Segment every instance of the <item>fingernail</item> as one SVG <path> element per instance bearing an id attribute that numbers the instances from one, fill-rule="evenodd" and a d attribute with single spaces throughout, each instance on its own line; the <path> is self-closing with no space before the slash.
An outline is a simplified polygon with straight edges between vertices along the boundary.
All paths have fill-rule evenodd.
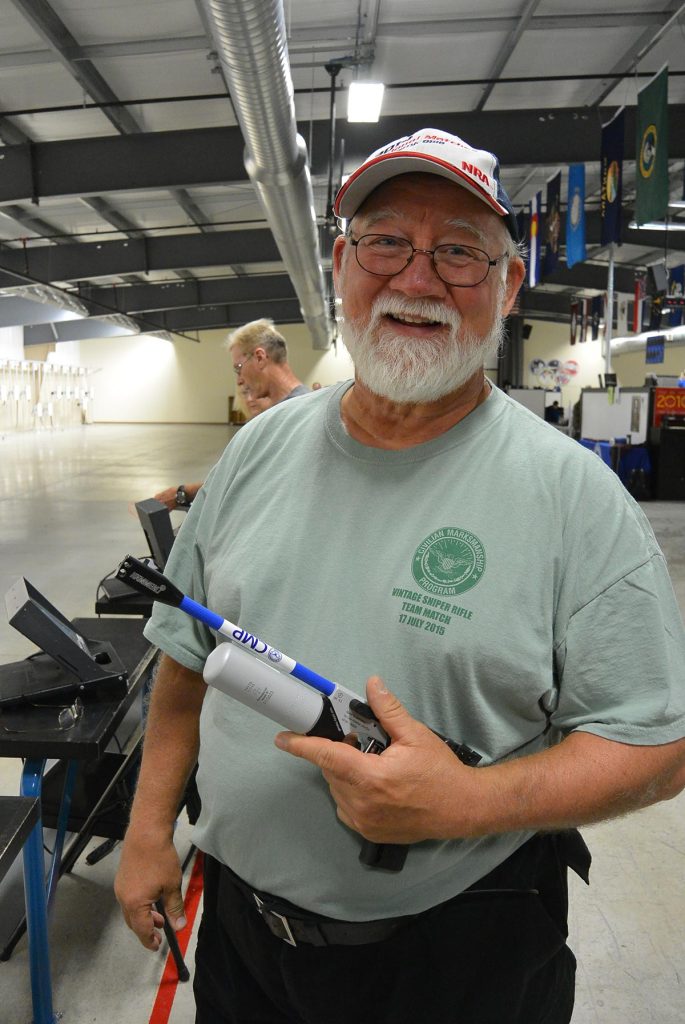
<path id="1" fill-rule="evenodd" d="M 274 741 L 276 746 L 281 749 L 287 749 L 287 739 L 283 736 L 281 734 L 277 734 Z"/>
<path id="2" fill-rule="evenodd" d="M 179 931 L 186 927 L 187 922 L 185 916 L 181 916 L 176 919 L 174 926 L 174 930 Z"/>

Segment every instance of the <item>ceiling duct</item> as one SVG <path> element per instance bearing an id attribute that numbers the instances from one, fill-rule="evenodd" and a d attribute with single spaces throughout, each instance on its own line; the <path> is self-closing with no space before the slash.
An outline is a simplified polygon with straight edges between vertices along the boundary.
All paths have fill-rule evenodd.
<path id="1" fill-rule="evenodd" d="M 290 75 L 283 6 L 281 0 L 201 0 L 212 31 L 212 41 L 219 57 L 246 145 L 244 160 L 247 172 L 255 188 L 298 298 L 304 320 L 311 334 L 314 349 L 327 349 L 331 343 L 332 326 L 328 314 L 325 287 L 317 234 L 313 193 L 304 140 L 297 133 L 293 89 Z"/>

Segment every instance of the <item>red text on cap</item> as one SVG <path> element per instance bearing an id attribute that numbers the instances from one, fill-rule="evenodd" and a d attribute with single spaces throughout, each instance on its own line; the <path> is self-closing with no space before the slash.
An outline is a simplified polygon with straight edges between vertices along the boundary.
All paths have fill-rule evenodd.
<path id="1" fill-rule="evenodd" d="M 479 179 L 490 188 L 490 182 L 488 176 L 478 167 L 465 161 L 462 161 L 462 169 L 466 171 L 473 176 L 477 177 Z"/>

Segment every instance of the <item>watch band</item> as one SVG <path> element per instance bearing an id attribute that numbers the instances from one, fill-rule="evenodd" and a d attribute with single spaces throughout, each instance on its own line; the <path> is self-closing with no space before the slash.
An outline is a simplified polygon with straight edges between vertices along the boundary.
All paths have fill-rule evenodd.
<path id="1" fill-rule="evenodd" d="M 188 496 L 185 490 L 184 483 L 178 486 L 176 493 L 176 505 L 180 507 L 184 507 L 189 505 L 190 503 Z"/>

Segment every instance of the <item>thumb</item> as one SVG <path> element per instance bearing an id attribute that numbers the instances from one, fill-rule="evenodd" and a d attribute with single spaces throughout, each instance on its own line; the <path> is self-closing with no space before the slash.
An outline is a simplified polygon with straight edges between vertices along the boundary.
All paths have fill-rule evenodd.
<path id="1" fill-rule="evenodd" d="M 409 743 L 415 738 L 417 728 L 421 725 L 409 713 L 401 702 L 386 686 L 381 677 L 373 676 L 367 680 L 367 700 L 380 723 L 393 741 L 402 741 Z"/>
<path id="2" fill-rule="evenodd" d="M 174 931 L 179 931 L 185 927 L 187 923 L 185 915 L 184 903 L 180 889 L 174 889 L 164 895 L 163 903 L 164 911 L 168 920 Z"/>

